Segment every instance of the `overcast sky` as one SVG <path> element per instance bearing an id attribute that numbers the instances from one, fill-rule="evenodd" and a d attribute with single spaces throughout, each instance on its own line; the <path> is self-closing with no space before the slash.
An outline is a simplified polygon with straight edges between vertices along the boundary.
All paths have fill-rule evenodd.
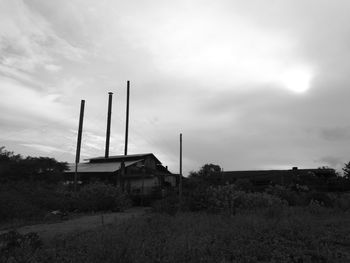
<path id="1" fill-rule="evenodd" d="M 127 1 L 105 0 L 76 0 L 58 1 L 36 0 L 0 0 L 0 142 L 7 149 L 24 155 L 53 157 L 61 161 L 74 162 L 80 104 L 81 98 L 86 100 L 81 159 L 104 155 L 108 91 L 114 92 L 110 155 L 123 154 L 125 121 L 126 81 L 131 80 L 129 154 L 152 152 L 173 172 L 178 172 L 179 132 L 183 133 L 184 169 L 186 173 L 210 162 L 218 164 L 225 170 L 267 169 L 313 168 L 321 166 L 328 166 L 339 169 L 350 160 L 350 1 L 310 0 L 179 0 L 175 1 L 155 0 L 133 0 Z"/>

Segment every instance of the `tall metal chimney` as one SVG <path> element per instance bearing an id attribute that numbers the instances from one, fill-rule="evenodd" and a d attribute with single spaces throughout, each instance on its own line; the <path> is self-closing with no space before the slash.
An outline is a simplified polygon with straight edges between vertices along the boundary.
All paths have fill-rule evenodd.
<path id="1" fill-rule="evenodd" d="M 112 99 L 113 93 L 111 92 L 109 92 L 108 109 L 107 124 L 106 139 L 105 154 L 105 158 L 107 158 L 109 157 L 109 153 L 110 135 L 111 120 L 112 106 Z"/>
<path id="2" fill-rule="evenodd" d="M 125 139 L 125 144 L 124 155 L 127 155 L 128 147 L 128 134 L 129 118 L 129 105 L 130 89 L 130 82 L 128 79 L 127 84 L 127 96 L 126 113 L 126 122 Z"/>
<path id="3" fill-rule="evenodd" d="M 84 116 L 85 100 L 81 100 L 80 115 L 79 120 L 79 124 L 77 142 L 76 154 L 75 165 L 74 184 L 74 190 L 76 193 L 77 189 L 78 171 L 78 164 L 80 161 L 80 153 L 82 136 L 83 122 Z"/>

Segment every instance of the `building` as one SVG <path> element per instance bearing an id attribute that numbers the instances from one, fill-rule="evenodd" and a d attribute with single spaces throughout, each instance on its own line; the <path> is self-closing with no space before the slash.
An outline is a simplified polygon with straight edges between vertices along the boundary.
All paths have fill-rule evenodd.
<path id="1" fill-rule="evenodd" d="M 84 163 L 79 163 L 77 168 L 79 180 L 85 183 L 98 180 L 115 184 L 121 186 L 121 188 L 131 194 L 141 194 L 148 195 L 157 190 L 176 186 L 176 175 L 171 173 L 152 153 L 146 153 L 144 154 L 123 155 L 115 156 L 90 158 Z M 75 164 L 70 164 L 66 172 L 67 178 L 74 178 L 75 168 Z"/>
<path id="2" fill-rule="evenodd" d="M 286 186 L 300 182 L 304 182 L 306 181 L 310 183 L 313 179 L 320 178 L 326 179 L 331 178 L 336 176 L 335 170 L 330 168 L 306 169 L 299 169 L 296 167 L 291 168 L 293 169 L 287 170 L 265 170 L 231 171 L 225 171 L 220 173 L 221 179 L 220 177 L 221 182 L 228 183 L 233 183 L 240 179 L 248 179 L 255 187 L 259 188 L 263 188 L 269 185 L 282 185 Z"/>

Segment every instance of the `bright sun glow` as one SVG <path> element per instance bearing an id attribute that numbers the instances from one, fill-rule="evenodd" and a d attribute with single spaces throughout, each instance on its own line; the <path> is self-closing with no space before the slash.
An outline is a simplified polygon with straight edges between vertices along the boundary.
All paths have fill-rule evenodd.
<path id="1" fill-rule="evenodd" d="M 310 88 L 310 84 L 312 77 L 312 75 L 309 70 L 305 69 L 292 69 L 294 70 L 289 70 L 282 74 L 281 79 L 282 84 L 287 88 L 297 93 L 302 93 L 306 91 Z"/>

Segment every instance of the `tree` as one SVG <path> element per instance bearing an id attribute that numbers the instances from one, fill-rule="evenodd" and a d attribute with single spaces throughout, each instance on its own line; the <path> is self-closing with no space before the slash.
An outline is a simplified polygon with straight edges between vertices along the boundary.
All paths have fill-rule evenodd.
<path id="1" fill-rule="evenodd" d="M 211 164 L 206 164 L 201 167 L 199 171 L 195 172 L 191 171 L 189 177 L 209 177 L 209 176 L 217 174 L 221 172 L 221 167 L 218 165 L 210 163 Z"/>
<path id="2" fill-rule="evenodd" d="M 350 179 L 350 160 L 346 165 L 345 163 L 345 167 L 342 169 L 344 173 L 345 178 Z"/>
<path id="3" fill-rule="evenodd" d="M 54 158 L 42 157 L 29 157 L 23 158 L 20 154 L 16 155 L 12 152 L 5 150 L 5 147 L 0 147 L 0 181 L 32 180 L 38 181 L 55 182 L 62 180 L 62 172 L 68 168 L 66 163 L 56 161 Z"/>

